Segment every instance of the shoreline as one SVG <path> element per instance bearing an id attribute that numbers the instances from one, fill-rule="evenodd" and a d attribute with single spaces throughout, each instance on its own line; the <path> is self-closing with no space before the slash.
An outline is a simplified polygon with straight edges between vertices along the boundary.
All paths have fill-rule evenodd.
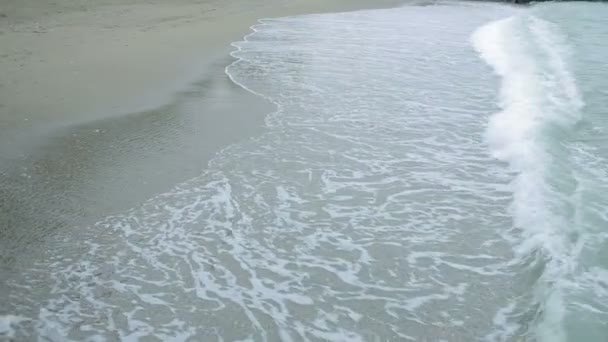
<path id="1" fill-rule="evenodd" d="M 116 5 L 114 0 L 102 0 L 105 5 L 50 15 L 42 22 L 36 22 L 36 13 L 25 13 L 23 19 L 0 18 L 0 44 L 15 52 L 0 59 L 0 70 L 12 86 L 0 86 L 0 226 L 6 227 L 0 236 L 0 267 L 14 268 L 25 251 L 44 244 L 44 238 L 59 229 L 68 229 L 93 223 L 100 218 L 128 209 L 177 184 L 200 174 L 217 151 L 235 142 L 244 140 L 263 131 L 264 117 L 273 109 L 269 103 L 232 83 L 223 71 L 233 60 L 231 43 L 242 39 L 260 18 L 322 12 L 342 11 L 396 5 L 401 2 L 389 0 L 376 4 L 365 1 L 342 1 L 326 5 L 319 1 L 269 1 L 262 8 L 251 10 L 251 4 L 236 0 L 229 3 L 184 1 L 172 6 L 139 0 L 130 5 Z M 21 59 L 18 54 L 20 45 L 33 52 Z M 131 7 L 119 19 L 109 16 Z M 115 20 L 114 27 L 106 28 L 108 21 Z M 92 18 L 98 18 L 97 23 L 87 24 Z M 199 15 L 203 9 L 208 9 L 206 16 Z M 139 23 L 132 16 L 143 16 Z M 5 32 L 12 24 L 14 32 Z"/>
<path id="2" fill-rule="evenodd" d="M 155 108 L 169 101 L 172 95 L 198 79 L 201 73 L 209 68 L 209 63 L 229 53 L 232 49 L 230 43 L 241 39 L 258 19 L 318 12 L 327 12 L 397 5 L 400 1 L 388 0 L 373 4 L 368 1 L 339 1 L 326 5 L 319 0 L 275 0 L 254 6 L 243 0 L 235 0 L 224 3 L 212 1 L 179 0 L 174 4 L 168 5 L 152 1 L 132 0 L 126 4 L 111 0 L 98 1 L 96 5 L 74 5 L 83 1 L 64 0 L 68 9 L 58 9 L 47 15 L 53 9 L 30 1 L 31 8 L 14 0 L 13 9 L 10 2 L 0 10 L 4 17 L 0 19 L 0 46 L 5 47 L 0 59 L 0 70 L 4 76 L 0 86 L 0 134 L 8 128 L 31 128 L 77 124 L 97 119 Z"/>

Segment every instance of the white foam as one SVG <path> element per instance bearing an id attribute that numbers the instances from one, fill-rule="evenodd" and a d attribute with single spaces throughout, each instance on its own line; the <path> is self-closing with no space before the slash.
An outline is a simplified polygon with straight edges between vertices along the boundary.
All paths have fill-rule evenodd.
<path id="1" fill-rule="evenodd" d="M 492 153 L 495 157 L 508 163 L 517 174 L 512 184 L 513 192 L 512 212 L 515 227 L 521 230 L 522 237 L 516 249 L 522 259 L 537 251 L 547 258 L 548 264 L 537 286 L 537 299 L 544 305 L 542 318 L 536 330 L 537 337 L 542 341 L 562 341 L 565 337 L 563 322 L 565 312 L 561 288 L 564 278 L 576 265 L 576 249 L 571 245 L 568 234 L 571 229 L 564 214 L 555 210 L 568 200 L 551 185 L 551 175 L 562 161 L 556 160 L 561 142 L 552 133 L 555 128 L 568 131 L 580 118 L 580 112 L 583 102 L 567 64 L 567 47 L 554 24 L 532 16 L 515 16 L 487 24 L 476 31 L 472 37 L 473 44 L 482 57 L 502 79 L 500 94 L 500 106 L 502 110 L 491 117 L 486 134 L 486 139 Z M 502 322 L 500 311 L 494 321 Z M 559 176 L 568 177 L 569 170 L 563 170 L 564 174 Z"/>
<path id="2" fill-rule="evenodd" d="M 6 338 L 9 339 L 14 338 L 16 333 L 16 326 L 23 322 L 30 321 L 30 319 L 21 316 L 13 315 L 0 315 L 0 339 Z"/>

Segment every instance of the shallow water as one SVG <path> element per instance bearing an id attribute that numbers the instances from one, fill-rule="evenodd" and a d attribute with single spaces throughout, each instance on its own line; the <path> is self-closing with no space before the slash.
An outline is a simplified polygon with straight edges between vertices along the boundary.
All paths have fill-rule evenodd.
<path id="1" fill-rule="evenodd" d="M 422 340 L 435 341 L 604 340 L 608 282 L 602 258 L 606 217 L 603 190 L 606 169 L 602 93 L 586 82 L 602 82 L 601 72 L 585 69 L 601 61 L 585 29 L 555 24 L 574 11 L 601 25 L 603 5 L 564 4 L 519 8 L 492 4 L 448 3 L 435 5 L 262 20 L 242 42 L 235 43 L 234 62 L 225 71 L 235 83 L 275 104 L 277 110 L 266 117 L 267 132 L 219 151 L 202 174 L 136 207 L 87 227 L 68 228 L 49 237 L 25 273 L 12 276 L 6 283 L 9 308 L 0 325 L 0 334 L 75 340 L 162 340 L 347 341 Z"/>

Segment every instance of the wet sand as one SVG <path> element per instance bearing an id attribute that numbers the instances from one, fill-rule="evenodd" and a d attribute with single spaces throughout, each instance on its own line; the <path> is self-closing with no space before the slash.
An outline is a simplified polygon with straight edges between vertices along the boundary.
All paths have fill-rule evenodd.
<path id="1" fill-rule="evenodd" d="M 149 198 L 201 173 L 212 156 L 223 146 L 262 133 L 264 116 L 273 109 L 271 105 L 231 83 L 224 73 L 224 67 L 232 62 L 230 42 L 239 40 L 258 19 L 304 13 L 338 11 L 395 5 L 401 1 L 342 0 L 329 2 L 319 0 L 217 1 L 87 0 L 62 0 L 52 4 L 33 0 L 4 0 L 0 6 L 0 179 L 0 266 L 7 272 L 17 272 L 20 257 L 44 245 L 44 237 L 60 229 L 89 224 L 105 216 L 128 209 Z"/>

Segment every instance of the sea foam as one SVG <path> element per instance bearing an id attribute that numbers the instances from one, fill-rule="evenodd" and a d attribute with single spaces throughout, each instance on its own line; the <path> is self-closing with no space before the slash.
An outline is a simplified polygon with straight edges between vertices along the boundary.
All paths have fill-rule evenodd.
<path id="1" fill-rule="evenodd" d="M 540 306 L 540 317 L 532 333 L 542 341 L 565 341 L 564 323 L 565 307 L 562 289 L 566 280 L 576 266 L 577 260 L 577 241 L 571 238 L 577 227 L 570 223 L 569 209 L 574 206 L 572 197 L 554 179 L 570 184 L 575 188 L 577 181 L 567 165 L 568 155 L 562 140 L 580 119 L 583 102 L 567 63 L 569 54 L 566 42 L 554 24 L 533 16 L 515 16 L 489 23 L 477 30 L 472 37 L 473 45 L 482 57 L 501 78 L 500 103 L 501 110 L 490 118 L 486 134 L 486 140 L 494 157 L 506 162 L 516 174 L 512 184 L 513 200 L 511 207 L 514 227 L 519 232 L 515 250 L 522 261 L 534 257 L 537 263 L 544 263 L 544 269 L 535 286 L 535 298 Z"/>

